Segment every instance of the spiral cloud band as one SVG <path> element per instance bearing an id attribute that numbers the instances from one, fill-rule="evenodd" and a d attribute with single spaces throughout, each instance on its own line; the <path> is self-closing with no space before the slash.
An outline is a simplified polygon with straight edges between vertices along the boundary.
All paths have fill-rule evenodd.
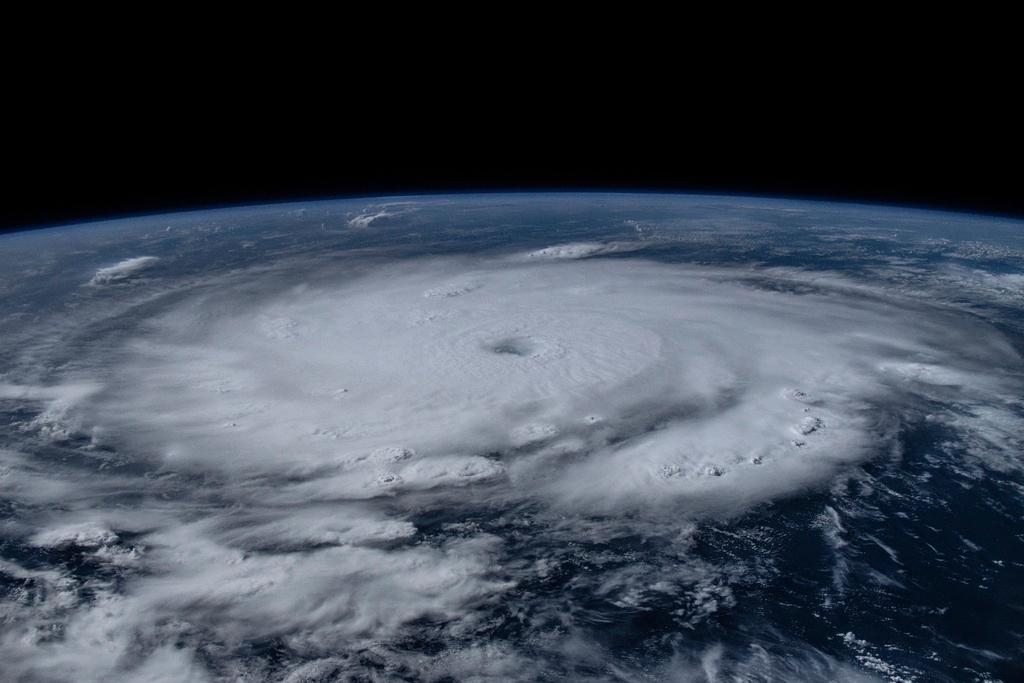
<path id="1" fill-rule="evenodd" d="M 716 271 L 629 261 L 578 261 L 526 265 L 502 262 L 466 267 L 456 261 L 398 264 L 335 286 L 297 287 L 251 304 L 230 305 L 230 292 L 199 303 L 189 301 L 161 315 L 132 346 L 89 421 L 112 434 L 131 433 L 135 447 L 173 468 L 219 471 L 231 476 L 287 476 L 295 482 L 266 491 L 270 500 L 362 500 L 478 482 L 501 483 L 502 495 L 540 496 L 547 504 L 605 508 L 681 504 L 699 514 L 711 498 L 731 509 L 796 490 L 843 464 L 875 453 L 888 434 L 887 416 L 870 407 L 895 394 L 938 384 L 999 391 L 1000 377 L 991 360 L 1014 355 L 994 330 L 983 337 L 935 311 L 926 314 L 842 285 L 797 297 Z M 972 335 L 970 356 L 963 348 L 966 334 Z"/>
<path id="2" fill-rule="evenodd" d="M 921 411 L 930 399 L 956 392 L 959 402 L 1014 396 L 1018 380 L 1003 371 L 1019 359 L 997 330 L 955 311 L 843 279 L 782 269 L 716 268 L 653 262 L 637 245 L 558 244 L 524 253 L 386 260 L 359 267 L 299 263 L 266 272 L 234 272 L 151 303 L 143 323 L 69 372 L 64 385 L 0 385 L 2 398 L 33 402 L 43 410 L 31 428 L 48 439 L 87 438 L 98 467 L 86 478 L 66 463 L 48 469 L 14 450 L 3 453 L 5 485 L 19 503 L 38 510 L 32 524 L 22 522 L 26 542 L 45 551 L 83 547 L 98 564 L 91 602 L 69 603 L 57 575 L 10 567 L 51 587 L 29 611 L 11 612 L 1 648 L 9 671 L 44 678 L 179 680 L 263 675 L 242 662 L 250 643 L 280 643 L 309 662 L 284 672 L 294 681 L 326 680 L 377 657 L 382 679 L 411 669 L 454 678 L 533 679 L 542 660 L 586 662 L 600 646 L 533 597 L 579 539 L 613 539 L 622 521 L 665 542 L 670 563 L 611 566 L 600 584 L 577 587 L 620 605 L 641 605 L 656 594 L 682 600 L 678 622 L 692 625 L 731 602 L 739 568 L 687 560 L 693 525 L 734 516 L 830 482 L 852 465 L 893 454 L 902 420 L 892 406 Z M 1013 431 L 1010 414 L 995 409 L 971 423 L 990 440 Z M 534 635 L 493 636 L 486 648 L 469 635 L 503 619 Z M 809 655 L 807 671 L 855 679 L 860 675 Z M 94 297 L 118 286 L 131 269 L 107 270 Z M 432 656 L 417 645 L 427 641 L 454 644 Z M 57 620 L 64 625 L 60 640 L 38 635 Z M 692 671 L 708 673 L 716 655 L 711 652 Z M 484 524 L 481 509 L 501 520 Z"/>

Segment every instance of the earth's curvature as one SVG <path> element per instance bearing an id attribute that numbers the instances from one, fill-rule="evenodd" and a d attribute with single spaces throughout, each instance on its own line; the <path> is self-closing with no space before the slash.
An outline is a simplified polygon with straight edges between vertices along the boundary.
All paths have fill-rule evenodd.
<path id="1" fill-rule="evenodd" d="M 0 664 L 4 681 L 799 681 L 1014 681 L 1024 677 L 1024 224 L 1010 220 L 878 207 L 721 197 L 609 194 L 511 194 L 353 200 L 178 214 L 0 236 Z"/>

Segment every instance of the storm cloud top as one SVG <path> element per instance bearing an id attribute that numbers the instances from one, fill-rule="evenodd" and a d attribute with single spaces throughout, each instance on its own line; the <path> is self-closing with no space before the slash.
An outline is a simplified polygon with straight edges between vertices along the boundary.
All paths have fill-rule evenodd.
<path id="1" fill-rule="evenodd" d="M 567 586 L 621 609 L 648 609 L 659 600 L 674 602 L 676 627 L 689 630 L 736 603 L 739 587 L 768 569 L 735 561 L 710 562 L 692 552 L 697 531 L 833 485 L 872 460 L 900 457 L 902 432 L 912 418 L 939 421 L 975 449 L 972 457 L 1007 472 L 1020 466 L 1005 454 L 1020 431 L 1021 359 L 1003 331 L 949 302 L 832 272 L 786 267 L 671 263 L 651 257 L 645 241 L 562 242 L 480 253 L 333 261 L 286 254 L 277 261 L 164 283 L 141 283 L 134 303 L 110 314 L 132 319 L 42 381 L 14 371 L 0 387 L 0 400 L 33 406 L 32 418 L 18 424 L 21 440 L 1 452 L 3 496 L 22 511 L 7 521 L 7 533 L 36 557 L 78 552 L 92 568 L 88 598 L 65 571 L 38 560 L 4 560 L 1 570 L 35 587 L 32 601 L 6 603 L 0 646 L 7 671 L 26 680 L 107 680 L 328 679 L 349 674 L 528 681 L 554 670 L 598 679 L 590 664 L 609 657 L 588 625 L 561 613 L 574 598 L 551 599 L 546 583 L 573 567 L 580 542 L 604 549 Z M 795 644 L 787 664 L 714 646 L 691 650 L 673 640 L 672 655 L 642 670 L 625 661 L 605 670 L 608 680 L 715 679 L 715 671 L 770 673 L 855 680 L 879 673 Z M 140 256 L 97 271 L 92 284 L 121 282 L 156 260 Z M 617 538 L 654 539 L 651 552 L 622 562 L 611 550 Z M 95 325 L 100 304 L 86 298 L 70 324 Z M 284 666 L 248 656 L 258 643 L 291 656 Z M 43 444 L 77 450 L 73 460 L 32 455 Z M 380 211 L 356 215 L 360 235 L 385 223 Z M 843 591 L 841 545 L 836 545 L 836 594 Z M 821 528 L 840 539 L 839 513 Z"/>

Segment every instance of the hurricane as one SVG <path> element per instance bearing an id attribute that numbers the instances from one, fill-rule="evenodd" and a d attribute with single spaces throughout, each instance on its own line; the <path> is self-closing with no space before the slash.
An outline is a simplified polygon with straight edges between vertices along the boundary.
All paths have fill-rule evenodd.
<path id="1" fill-rule="evenodd" d="M 1020 457 L 1024 425 L 1021 309 L 1024 256 L 1015 225 L 982 218 L 841 205 L 649 195 L 498 195 L 344 201 L 152 217 L 0 238 L 4 275 L 0 356 L 0 651 L 7 680 L 325 681 L 342 680 L 858 681 L 1010 680 L 1021 671 L 1024 479 Z M 947 235 L 976 225 L 993 233 L 986 243 Z"/>

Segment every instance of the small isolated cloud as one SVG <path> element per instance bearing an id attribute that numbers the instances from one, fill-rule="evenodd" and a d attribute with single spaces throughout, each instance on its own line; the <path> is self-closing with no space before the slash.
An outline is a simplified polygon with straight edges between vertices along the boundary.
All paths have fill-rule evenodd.
<path id="1" fill-rule="evenodd" d="M 390 210 L 385 207 L 368 207 L 359 214 L 348 220 L 347 224 L 350 228 L 363 229 L 370 227 L 374 223 L 383 219 L 394 217 L 402 214 L 404 212 Z"/>
<path id="2" fill-rule="evenodd" d="M 519 259 L 532 260 L 567 260 L 580 259 L 612 253 L 632 251 L 643 248 L 642 244 L 623 242 L 600 243 L 594 242 L 578 242 L 551 246 L 519 255 Z"/>
<path id="3" fill-rule="evenodd" d="M 386 203 L 370 205 L 365 207 L 347 221 L 347 227 L 355 229 L 364 229 L 380 221 L 405 215 L 417 211 L 416 206 L 411 202 L 390 202 Z"/>
<path id="4" fill-rule="evenodd" d="M 395 214 L 385 210 L 370 213 L 366 212 L 362 213 L 348 221 L 349 227 L 358 228 L 366 228 L 376 221 L 383 218 L 394 216 Z"/>
<path id="5" fill-rule="evenodd" d="M 98 269 L 89 282 L 90 285 L 103 285 L 112 284 L 124 281 L 136 275 L 159 261 L 159 257 L 147 256 L 142 256 L 124 260 L 112 266 Z"/>

